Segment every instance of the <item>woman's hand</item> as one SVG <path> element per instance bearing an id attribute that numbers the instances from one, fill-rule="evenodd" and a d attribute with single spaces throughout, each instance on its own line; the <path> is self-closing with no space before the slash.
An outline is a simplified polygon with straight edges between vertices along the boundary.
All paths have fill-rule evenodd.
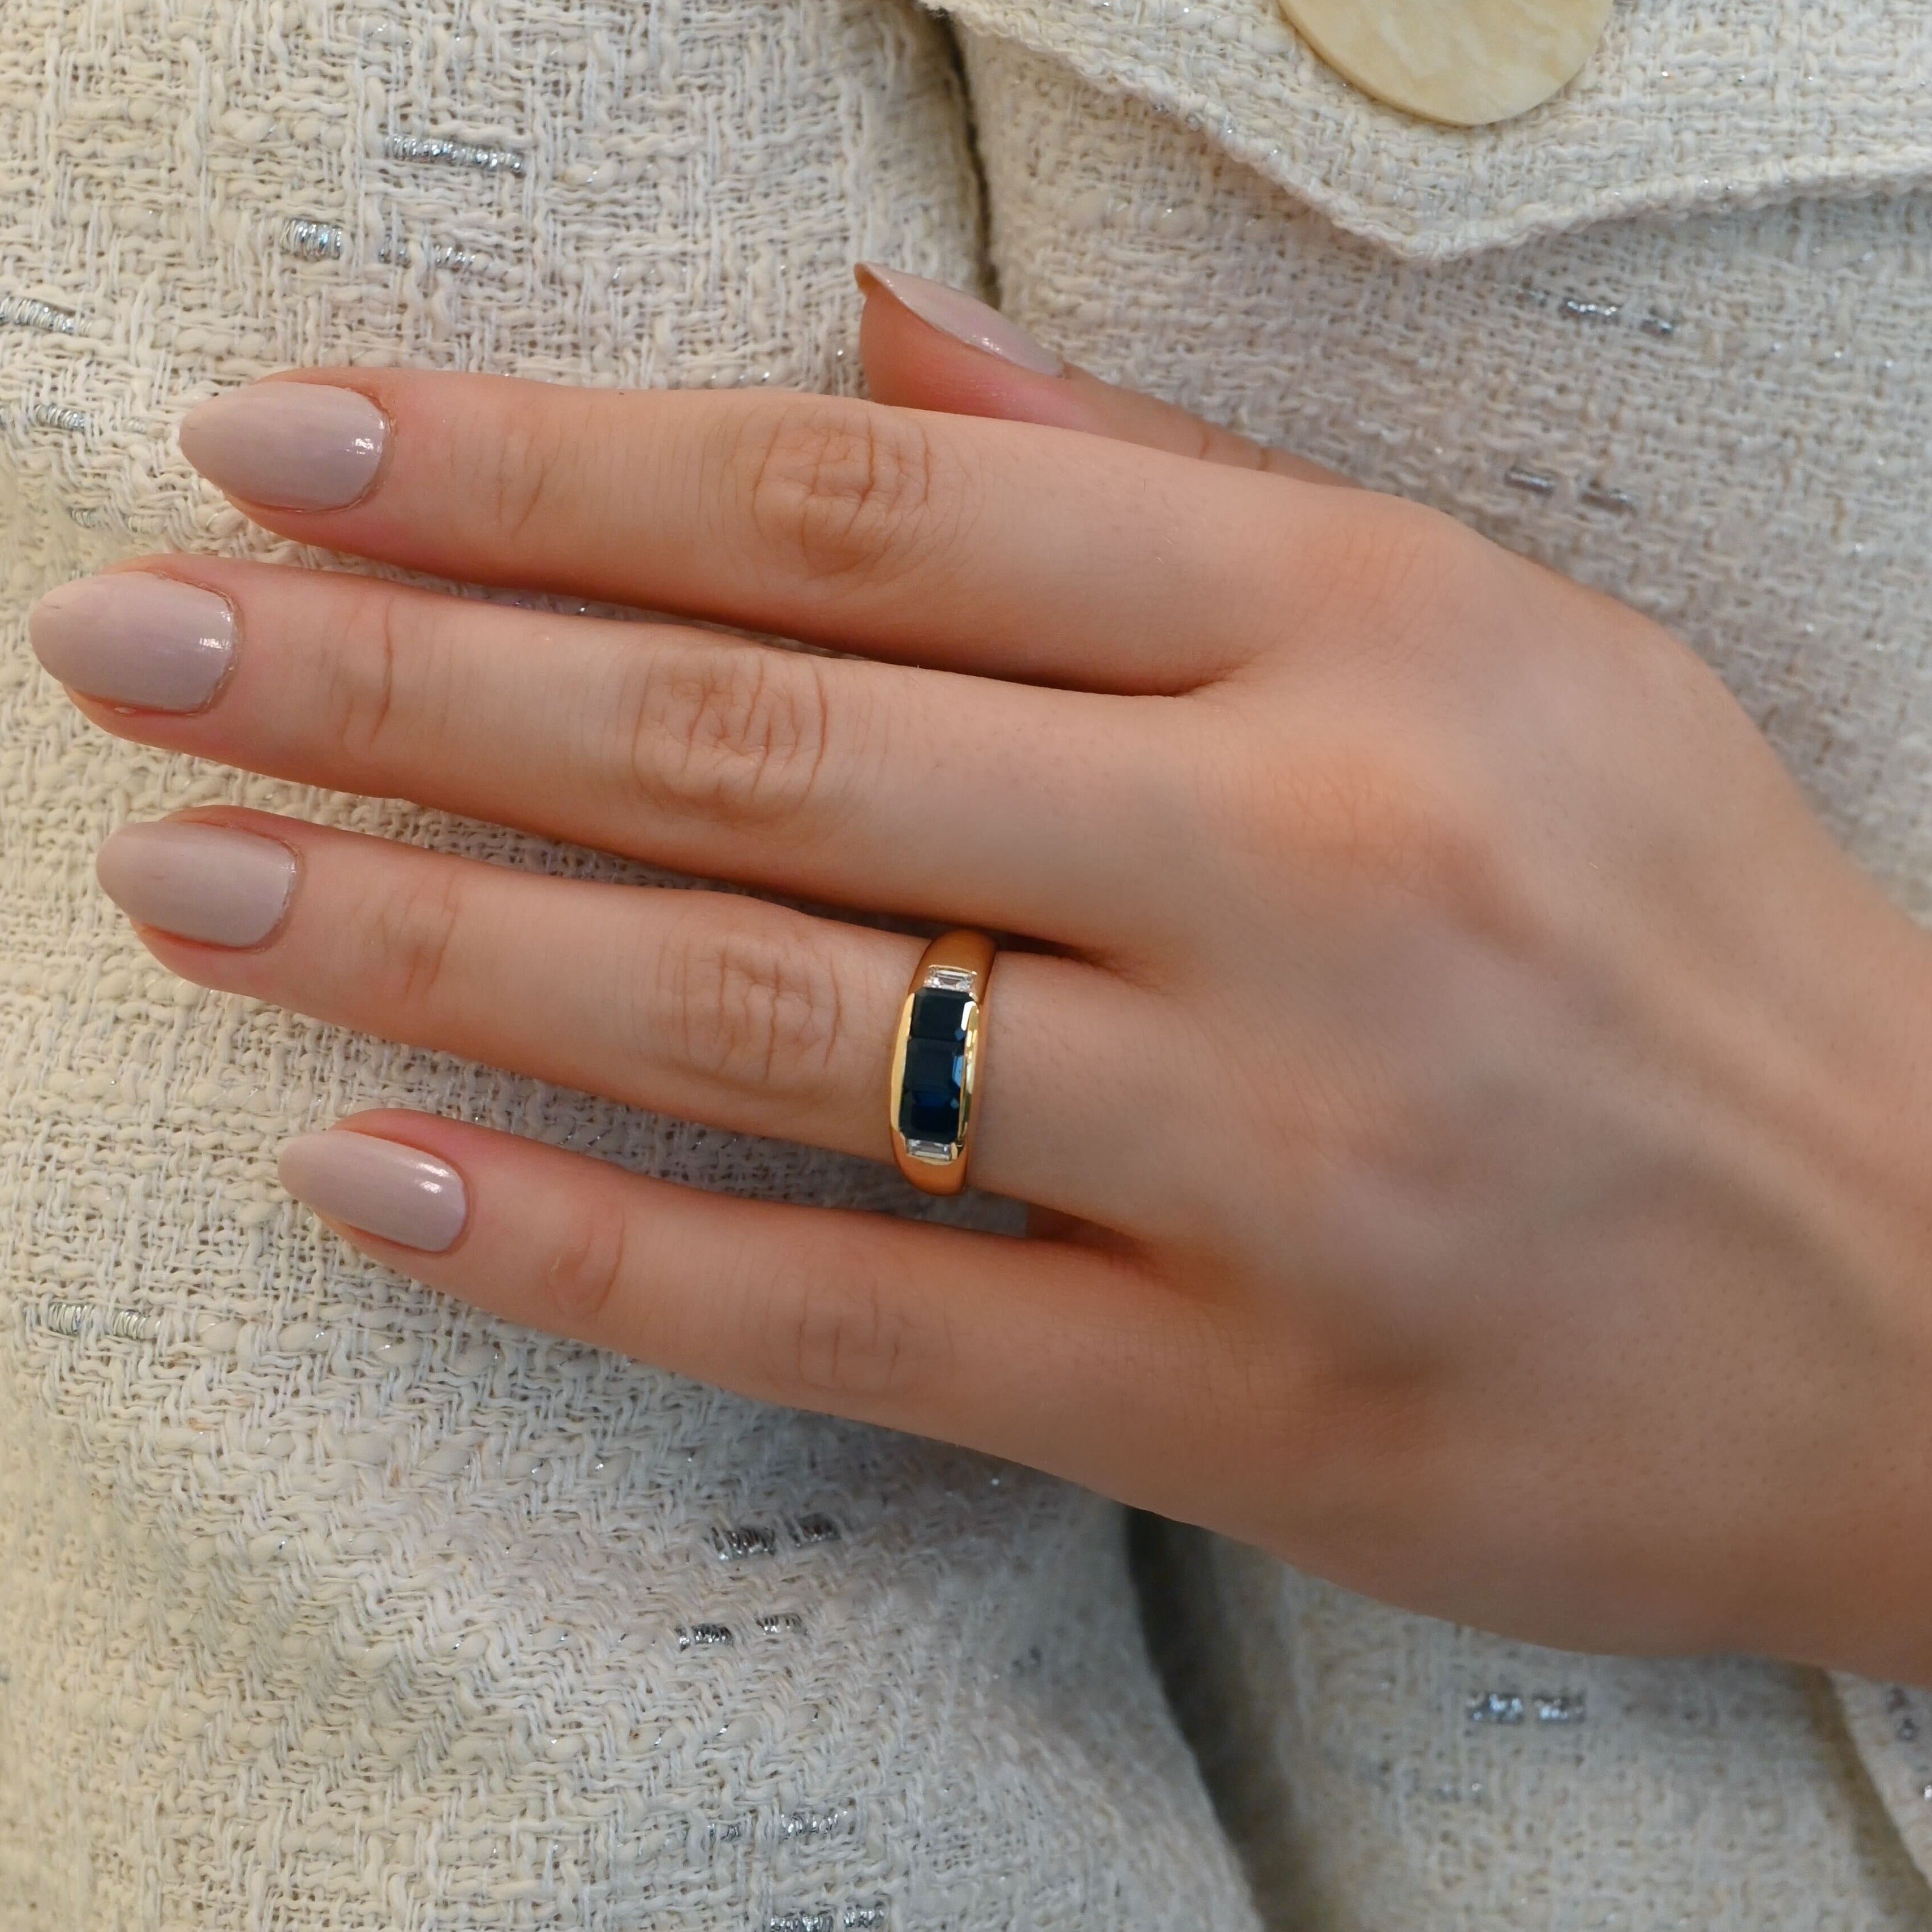
<path id="1" fill-rule="evenodd" d="M 1748 1648 L 1932 1678 L 1932 965 L 1927 940 L 1835 849 L 1739 709 L 1688 651 L 1643 620 L 1410 504 L 1345 487 L 1084 378 L 954 341 L 875 285 L 866 343 L 877 392 L 970 416 L 770 393 L 612 393 L 448 374 L 313 370 L 204 406 L 183 433 L 190 454 L 261 524 L 305 542 L 461 579 L 539 587 L 788 635 L 862 656 L 802 654 L 679 624 L 562 618 L 340 575 L 177 556 L 55 592 L 34 620 L 42 656 L 105 729 L 233 765 L 352 791 L 394 795 L 796 896 L 1012 934 L 994 968 L 974 1178 L 1037 1208 L 1034 1240 L 702 1195 L 458 1122 L 384 1112 L 291 1146 L 286 1178 L 348 1240 L 402 1270 L 494 1310 L 755 1394 L 976 1444 L 1258 1543 L 1348 1585 L 1427 1611 L 1573 1647 Z M 238 810 L 214 809 L 116 834 L 100 872 L 160 959 L 188 979 L 725 1127 L 888 1157 L 887 1067 L 917 940 L 729 895 L 549 880 Z"/>

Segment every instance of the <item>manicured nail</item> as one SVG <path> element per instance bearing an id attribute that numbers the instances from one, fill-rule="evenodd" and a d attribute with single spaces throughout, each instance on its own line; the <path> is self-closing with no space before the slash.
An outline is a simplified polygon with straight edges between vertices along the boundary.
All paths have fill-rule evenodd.
<path id="1" fill-rule="evenodd" d="M 63 685 L 111 704 L 172 712 L 194 712 L 211 702 L 230 667 L 236 640 L 236 617 L 225 599 L 207 591 L 151 573 L 130 571 L 83 579 L 58 587 L 35 604 L 28 619 L 31 644 L 41 664 Z"/>
<path id="2" fill-rule="evenodd" d="M 862 288 L 877 285 L 930 326 L 963 343 L 1033 373 L 1058 376 L 1065 370 L 1064 362 L 1010 319 L 977 299 L 940 283 L 903 272 L 862 264 L 856 272 Z"/>
<path id="3" fill-rule="evenodd" d="M 96 859 L 97 876 L 106 895 L 135 922 L 185 938 L 229 947 L 249 947 L 266 938 L 281 922 L 297 878 L 294 854 L 275 840 L 200 821 L 176 820 L 123 826 L 106 839 Z"/>
<path id="4" fill-rule="evenodd" d="M 197 404 L 183 420 L 178 434 L 181 447 L 194 467 L 226 494 L 247 501 L 283 508 L 312 511 L 341 508 L 354 502 L 369 489 L 380 465 L 387 432 L 387 420 L 376 406 L 353 389 L 316 382 L 268 380 Z"/>
<path id="5" fill-rule="evenodd" d="M 425 1252 L 443 1252 L 462 1232 L 467 1215 L 466 1192 L 456 1171 L 418 1149 L 357 1132 L 339 1130 L 298 1137 L 283 1145 L 278 1160 L 281 1184 L 297 1199 L 320 1214 L 392 1242 Z"/>

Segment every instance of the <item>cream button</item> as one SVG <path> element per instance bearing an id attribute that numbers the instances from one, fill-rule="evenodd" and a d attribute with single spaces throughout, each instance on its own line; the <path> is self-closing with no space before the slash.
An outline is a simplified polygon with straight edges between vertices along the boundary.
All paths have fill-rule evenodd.
<path id="1" fill-rule="evenodd" d="M 1615 0 L 1280 0 L 1287 17 L 1322 57 L 1363 92 L 1384 103 L 1433 120 L 1459 125 L 1480 125 L 1520 116 L 1556 94 L 1580 70 L 1601 35 Z"/>

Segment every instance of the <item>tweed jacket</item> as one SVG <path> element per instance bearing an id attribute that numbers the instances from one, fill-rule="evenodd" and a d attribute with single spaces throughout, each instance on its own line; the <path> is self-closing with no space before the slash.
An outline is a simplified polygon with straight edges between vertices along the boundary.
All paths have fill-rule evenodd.
<path id="1" fill-rule="evenodd" d="M 890 0 L 8 0 L 0 17 L 0 1927 L 952 1932 L 1932 1927 L 1932 1697 L 1744 1659 L 1640 1663 L 1546 1652 L 1372 1606 L 1205 1536 L 1142 1534 L 1138 1598 L 1116 1510 L 1023 1469 L 734 1399 L 453 1306 L 345 1253 L 274 1187 L 279 1141 L 369 1103 L 454 1112 L 662 1174 L 791 1198 L 938 1212 L 862 1163 L 698 1130 L 172 982 L 94 890 L 91 854 L 114 824 L 200 800 L 238 800 L 530 868 L 632 877 L 610 860 L 397 805 L 310 793 L 108 740 L 75 715 L 25 650 L 25 609 L 44 588 L 118 558 L 176 545 L 330 564 L 250 529 L 186 468 L 171 433 L 188 403 L 292 362 L 416 362 L 598 383 L 856 387 L 855 259 L 985 287 L 1073 359 L 1448 512 L 1663 619 L 1726 676 L 1841 838 L 1913 913 L 1932 913 L 1932 18 L 1913 0 L 1622 0 L 1585 73 L 1546 107 L 1492 130 L 1436 129 L 1367 100 L 1313 59 L 1267 0 L 954 0 L 950 20 Z"/>
<path id="2" fill-rule="evenodd" d="M 1238 0 L 957 0 L 988 196 L 991 266 L 1009 311 L 1072 358 L 1452 514 L 1655 616 L 1712 662 L 1790 765 L 1834 834 L 1916 916 L 1932 907 L 1932 11 L 1866 0 L 1622 0 L 1582 74 L 1545 107 L 1487 130 L 1443 129 L 1374 104 L 1320 64 L 1266 4 Z M 1908 1687 L 1862 1684 L 1742 1659 L 1666 1664 L 1566 1657 L 1383 1610 L 1205 1539 L 1185 1538 L 1172 1650 L 1270 1923 L 1304 1928 L 1883 1928 L 1932 1925 L 1932 1699 Z"/>

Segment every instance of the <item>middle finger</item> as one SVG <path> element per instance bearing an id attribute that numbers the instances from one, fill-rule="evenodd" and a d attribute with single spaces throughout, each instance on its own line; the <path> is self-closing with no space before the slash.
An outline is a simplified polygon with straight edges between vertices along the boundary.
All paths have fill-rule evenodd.
<path id="1" fill-rule="evenodd" d="M 1171 700 L 1076 693 L 786 650 L 682 626 L 548 615 L 344 574 L 179 557 L 67 586 L 42 602 L 32 620 L 36 650 L 106 729 L 190 754 L 337 790 L 394 796 L 796 896 L 1020 932 L 1095 952 L 1125 943 L 1120 909 L 1144 901 L 1150 866 L 1183 840 L 1184 782 L 1162 718 Z M 178 686 L 156 685 L 152 667 L 170 632 L 226 640 Z M 213 694 L 199 710 L 118 709 L 122 704 L 191 704 L 206 685 Z"/>

